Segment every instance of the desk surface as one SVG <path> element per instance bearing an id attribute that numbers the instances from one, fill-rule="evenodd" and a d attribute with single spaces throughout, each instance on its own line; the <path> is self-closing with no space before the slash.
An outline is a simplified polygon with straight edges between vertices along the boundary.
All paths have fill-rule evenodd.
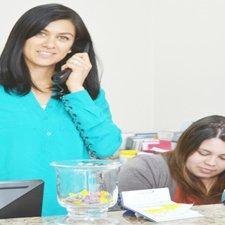
<path id="1" fill-rule="evenodd" d="M 119 224 L 122 225 L 135 224 L 141 224 L 148 225 L 146 224 L 169 225 L 207 225 L 211 224 L 218 225 L 224 225 L 225 223 L 225 206 L 221 204 L 217 204 L 213 205 L 210 205 L 194 206 L 193 209 L 199 211 L 202 215 L 203 213 L 204 217 L 192 218 L 193 219 L 178 220 L 166 222 L 156 223 L 147 221 L 147 220 L 142 219 L 138 219 L 134 217 L 122 217 L 123 211 L 109 212 L 110 218 L 115 218 L 119 220 Z M 4 219 L 0 219 L 0 225 L 39 225 L 54 224 L 54 220 L 58 217 L 34 217 L 32 218 L 26 218 Z"/>

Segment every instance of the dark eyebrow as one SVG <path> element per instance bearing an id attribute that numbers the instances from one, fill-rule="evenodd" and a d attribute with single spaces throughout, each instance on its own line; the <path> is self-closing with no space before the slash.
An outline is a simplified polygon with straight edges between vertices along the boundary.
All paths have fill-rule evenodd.
<path id="1" fill-rule="evenodd" d="M 66 33 L 58 33 L 61 35 L 69 35 L 73 37 L 74 37 L 74 35 L 70 33 L 64 32 Z"/>
<path id="2" fill-rule="evenodd" d="M 203 148 L 199 148 L 199 150 L 203 150 L 208 152 L 212 152 L 211 151 Z"/>
<path id="3" fill-rule="evenodd" d="M 203 150 L 209 153 L 211 153 L 211 151 L 203 148 L 199 148 L 199 150 Z M 225 156 L 225 154 L 221 154 L 220 156 Z"/>
<path id="4" fill-rule="evenodd" d="M 75 36 L 71 33 L 67 32 L 63 32 L 58 34 L 63 35 L 69 35 L 73 37 Z M 45 29 L 40 30 L 42 31 L 49 32 L 48 30 L 44 28 Z"/>

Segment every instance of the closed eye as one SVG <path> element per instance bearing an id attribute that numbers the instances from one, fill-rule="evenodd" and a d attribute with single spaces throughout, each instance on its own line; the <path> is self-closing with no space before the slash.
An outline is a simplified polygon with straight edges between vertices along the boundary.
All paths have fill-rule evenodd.
<path id="1" fill-rule="evenodd" d="M 197 151 L 200 155 L 205 156 L 211 155 L 209 154 L 211 153 L 205 150 L 200 149 Z"/>
<path id="2" fill-rule="evenodd" d="M 218 157 L 222 160 L 225 160 L 225 155 L 222 155 Z"/>

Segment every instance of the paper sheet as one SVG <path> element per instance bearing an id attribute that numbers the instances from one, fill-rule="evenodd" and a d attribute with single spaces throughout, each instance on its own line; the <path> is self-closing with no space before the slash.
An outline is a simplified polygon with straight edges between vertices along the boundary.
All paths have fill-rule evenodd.
<path id="1" fill-rule="evenodd" d="M 176 203 L 171 200 L 168 188 L 159 188 L 157 189 L 152 189 L 133 191 L 122 192 L 122 202 L 125 208 L 127 208 L 151 220 L 158 222 L 163 221 L 167 221 L 179 219 L 198 217 L 203 216 L 196 211 L 191 210 L 192 204 L 184 204 Z"/>

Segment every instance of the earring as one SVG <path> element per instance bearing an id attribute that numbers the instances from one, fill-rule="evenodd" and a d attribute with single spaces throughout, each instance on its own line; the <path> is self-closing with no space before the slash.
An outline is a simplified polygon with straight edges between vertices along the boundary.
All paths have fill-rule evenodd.
<path id="1" fill-rule="evenodd" d="M 67 54 L 71 53 L 73 51 L 69 50 L 69 52 Z"/>

